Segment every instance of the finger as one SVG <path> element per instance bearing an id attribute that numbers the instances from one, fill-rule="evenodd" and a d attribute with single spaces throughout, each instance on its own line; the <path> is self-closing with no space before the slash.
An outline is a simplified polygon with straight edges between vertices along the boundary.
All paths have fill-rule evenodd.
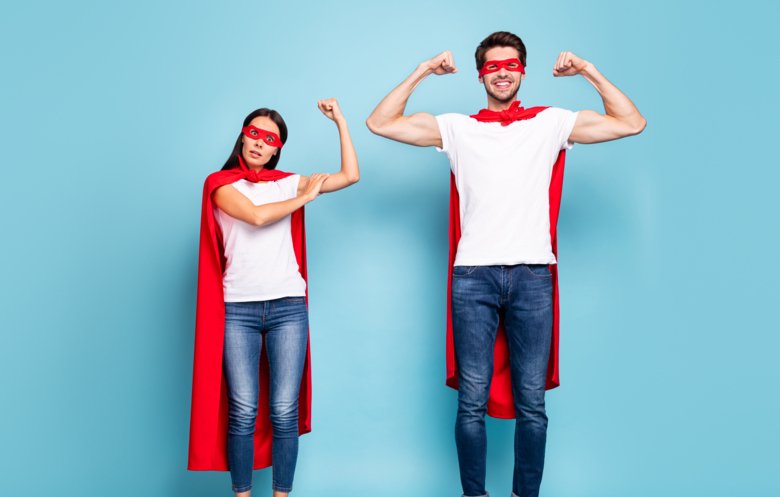
<path id="1" fill-rule="evenodd" d="M 565 54 L 564 61 L 564 65 L 565 69 L 570 69 L 573 65 L 571 56 L 572 56 L 571 52 L 566 52 Z"/>

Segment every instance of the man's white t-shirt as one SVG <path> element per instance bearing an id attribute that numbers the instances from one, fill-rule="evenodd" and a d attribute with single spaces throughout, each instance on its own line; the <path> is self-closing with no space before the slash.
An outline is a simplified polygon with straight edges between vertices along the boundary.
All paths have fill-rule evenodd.
<path id="1" fill-rule="evenodd" d="M 503 127 L 500 123 L 485 123 L 461 114 L 450 113 L 436 116 L 442 139 L 442 147 L 436 149 L 447 154 L 459 193 L 461 236 L 454 264 L 458 266 L 533 264 L 553 264 L 557 262 L 552 251 L 550 235 L 549 188 L 553 166 L 561 149 L 573 147 L 568 141 L 578 113 L 558 108 L 547 108 L 531 119 L 517 121 Z"/>
<path id="2" fill-rule="evenodd" d="M 292 296 L 305 296 L 306 284 L 300 274 L 292 243 L 291 228 L 291 219 L 289 215 L 272 224 L 260 227 L 254 226 L 232 217 L 215 207 L 218 222 L 223 234 L 224 252 L 226 259 L 226 267 L 223 276 L 224 300 L 230 302 L 262 301 Z M 263 183 L 254 183 L 242 179 L 231 185 L 244 195 L 256 206 L 290 199 L 296 197 L 300 175 L 292 175 L 280 180 Z"/>

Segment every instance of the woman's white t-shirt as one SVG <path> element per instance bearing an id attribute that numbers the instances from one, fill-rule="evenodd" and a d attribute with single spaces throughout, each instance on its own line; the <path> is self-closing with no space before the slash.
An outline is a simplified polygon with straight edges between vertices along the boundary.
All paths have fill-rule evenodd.
<path id="1" fill-rule="evenodd" d="M 216 218 L 222 231 L 226 264 L 223 276 L 224 300 L 230 302 L 262 301 L 292 296 L 305 296 L 306 284 L 300 274 L 292 243 L 291 228 L 291 219 L 289 215 L 272 224 L 260 227 L 254 226 L 232 217 L 215 207 Z M 280 180 L 261 183 L 253 183 L 243 179 L 231 184 L 255 205 L 259 205 L 287 200 L 296 197 L 300 175 L 292 175 Z"/>

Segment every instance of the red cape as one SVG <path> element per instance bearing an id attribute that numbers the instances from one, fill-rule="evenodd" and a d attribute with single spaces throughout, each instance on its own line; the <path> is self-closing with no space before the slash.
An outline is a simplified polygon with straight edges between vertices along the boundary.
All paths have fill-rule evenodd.
<path id="1" fill-rule="evenodd" d="M 239 168 L 216 172 L 206 178 L 203 191 L 198 278 L 195 346 L 188 470 L 229 470 L 226 451 L 228 420 L 227 388 L 223 377 L 222 362 L 224 338 L 224 299 L 222 278 L 225 264 L 221 233 L 215 218 L 212 194 L 217 188 L 247 177 L 247 173 Z M 258 469 L 272 465 L 271 451 L 272 435 L 269 414 L 268 364 L 264 346 L 260 369 L 260 395 L 254 440 L 255 447 L 254 468 Z M 311 381 L 309 344 L 299 396 L 299 434 L 311 432 Z M 294 250 L 302 277 L 307 280 L 304 219 L 304 208 L 291 214 L 291 231 Z M 252 179 L 275 181 L 293 174 L 274 170 L 262 170 Z"/>
<path id="2" fill-rule="evenodd" d="M 508 347 L 503 322 L 499 322 L 498 332 L 494 350 L 494 369 L 488 403 L 488 414 L 493 417 L 509 419 L 516 418 L 512 393 Z M 459 196 L 454 176 L 451 172 L 449 230 L 449 251 L 447 299 L 446 368 L 447 372 L 446 385 L 458 389 L 458 374 L 453 337 L 451 304 L 452 282 L 452 270 L 461 234 L 460 223 Z M 560 385 L 559 376 L 559 308 L 558 285 L 558 264 L 550 264 L 553 286 L 553 332 L 547 373 L 546 388 L 551 389 Z M 549 190 L 550 228 L 552 250 L 557 259 L 557 235 L 556 230 L 561 198 L 565 158 L 565 150 L 561 150 L 553 166 Z M 535 107 L 521 110 L 512 120 L 531 119 L 547 107 Z M 499 119 L 483 118 L 486 112 L 482 111 L 478 114 L 471 116 L 481 121 L 495 122 Z"/>

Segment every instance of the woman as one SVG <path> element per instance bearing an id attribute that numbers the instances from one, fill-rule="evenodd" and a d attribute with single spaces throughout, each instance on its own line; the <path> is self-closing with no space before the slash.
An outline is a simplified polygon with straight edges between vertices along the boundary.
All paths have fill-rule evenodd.
<path id="1" fill-rule="evenodd" d="M 199 263 L 198 302 L 189 463 L 191 470 L 230 470 L 234 492 L 240 497 L 250 496 L 252 469 L 273 465 L 273 497 L 284 497 L 291 491 L 298 450 L 298 435 L 310 431 L 310 390 L 307 296 L 303 207 L 321 193 L 336 191 L 359 181 L 358 162 L 345 119 L 335 98 L 317 102 L 321 112 L 338 126 L 341 149 L 341 170 L 334 174 L 314 174 L 308 177 L 275 170 L 287 135 L 287 127 L 278 112 L 263 108 L 250 113 L 223 169 L 207 178 L 204 190 Z"/>

